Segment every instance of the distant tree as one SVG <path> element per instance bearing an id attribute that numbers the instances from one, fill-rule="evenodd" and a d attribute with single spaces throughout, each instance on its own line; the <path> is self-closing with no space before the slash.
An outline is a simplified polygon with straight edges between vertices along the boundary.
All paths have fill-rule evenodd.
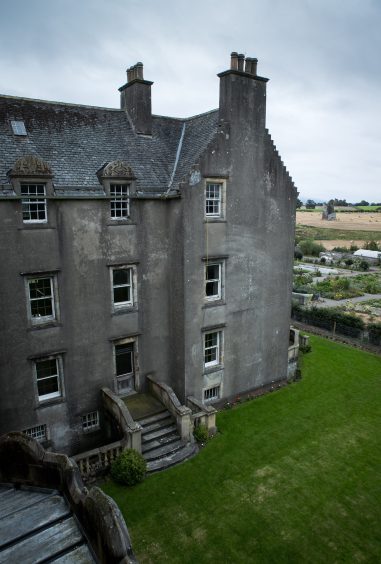
<path id="1" fill-rule="evenodd" d="M 296 209 L 298 209 L 302 207 L 303 203 L 299 198 L 297 198 L 296 203 Z"/>
<path id="2" fill-rule="evenodd" d="M 377 242 L 374 240 L 369 240 L 371 241 L 367 241 L 364 245 L 364 249 L 368 250 L 377 251 L 379 250 Z"/>
<path id="3" fill-rule="evenodd" d="M 345 199 L 341 199 L 335 198 L 331 200 L 334 206 L 338 206 L 345 207 L 349 205 L 346 201 Z"/>
<path id="4" fill-rule="evenodd" d="M 355 206 L 369 206 L 369 202 L 368 202 L 364 200 L 363 200 L 360 202 L 355 204 Z"/>
<path id="5" fill-rule="evenodd" d="M 316 205 L 316 204 L 313 200 L 309 199 L 308 199 L 306 203 L 306 209 L 315 209 Z"/>

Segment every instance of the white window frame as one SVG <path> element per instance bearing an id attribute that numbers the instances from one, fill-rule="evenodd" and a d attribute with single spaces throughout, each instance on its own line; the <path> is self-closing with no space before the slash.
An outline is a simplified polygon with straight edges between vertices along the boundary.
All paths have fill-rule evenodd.
<path id="1" fill-rule="evenodd" d="M 28 309 L 28 316 L 32 325 L 38 325 L 57 320 L 57 280 L 55 275 L 48 274 L 44 275 L 43 274 L 36 276 L 31 275 L 25 278 Z M 31 297 L 31 284 L 42 280 L 49 280 L 50 288 L 50 295 L 42 295 L 39 297 Z M 43 300 L 47 300 L 50 299 L 52 313 L 48 315 L 33 315 L 33 304 Z"/>
<path id="2" fill-rule="evenodd" d="M 221 386 L 222 385 L 218 384 L 214 386 L 203 390 L 203 403 L 206 403 L 218 400 L 221 396 Z"/>
<path id="3" fill-rule="evenodd" d="M 96 411 L 90 412 L 85 414 L 81 416 L 82 426 L 82 430 L 86 433 L 94 431 L 100 429 L 99 412 L 97 409 Z"/>
<path id="4" fill-rule="evenodd" d="M 129 219 L 130 215 L 130 183 L 120 183 L 110 182 L 110 214 L 111 220 L 118 221 Z M 117 204 L 121 205 L 119 209 L 120 213 L 118 215 L 118 208 Z M 123 190 L 126 192 L 123 194 Z"/>
<path id="5" fill-rule="evenodd" d="M 136 265 L 118 265 L 110 268 L 111 296 L 113 308 L 114 311 L 131 308 L 137 305 L 137 295 L 136 272 Z M 124 287 L 130 287 L 130 299 L 125 301 L 115 302 L 115 289 Z M 128 271 L 129 281 L 125 284 L 114 284 L 114 272 L 118 271 L 123 270 Z"/>
<path id="6" fill-rule="evenodd" d="M 38 223 L 47 223 L 48 219 L 47 207 L 46 192 L 46 185 L 43 183 L 33 183 L 29 183 L 21 184 L 20 187 L 22 199 L 21 201 L 22 207 L 22 215 L 23 223 L 31 224 Z M 40 218 L 36 219 L 31 218 L 32 212 L 30 207 L 35 205 L 40 206 L 44 213 L 44 218 Z M 37 190 L 39 187 L 43 189 L 43 194 L 37 194 Z M 30 218 L 25 218 L 23 214 L 28 214 Z M 31 190 L 32 187 L 36 189 L 34 194 Z"/>
<path id="7" fill-rule="evenodd" d="M 222 288 L 223 264 L 221 261 L 217 261 L 213 260 L 213 261 L 205 263 L 204 267 L 205 289 L 205 300 L 209 302 L 210 301 L 217 301 L 222 299 Z M 207 296 L 207 285 L 216 282 L 218 289 L 217 294 Z M 208 267 L 212 267 L 217 266 L 218 268 L 218 278 L 208 278 Z"/>
<path id="8" fill-rule="evenodd" d="M 28 428 L 22 431 L 24 434 L 40 442 L 42 442 L 46 441 L 48 437 L 47 432 L 47 425 L 45 424 L 41 424 L 43 425 L 39 425 L 29 428 Z"/>
<path id="9" fill-rule="evenodd" d="M 221 365 L 222 363 L 223 332 L 220 330 L 208 331 L 203 334 L 203 340 L 204 368 L 208 368 Z M 212 335 L 216 335 L 216 345 L 207 345 L 207 338 Z M 215 352 L 213 360 L 206 361 L 206 357 L 207 351 L 211 351 L 214 350 Z"/>
<path id="10" fill-rule="evenodd" d="M 50 356 L 38 358 L 33 361 L 34 367 L 34 372 L 37 392 L 37 396 L 40 403 L 50 400 L 59 398 L 63 396 L 63 376 L 62 357 L 59 355 L 50 355 Z M 46 361 L 50 361 L 55 360 L 55 373 L 51 375 L 44 377 L 38 377 L 38 364 Z M 39 382 L 45 380 L 52 379 L 55 378 L 57 383 L 57 390 L 53 392 L 41 395 L 39 391 L 38 386 Z"/>

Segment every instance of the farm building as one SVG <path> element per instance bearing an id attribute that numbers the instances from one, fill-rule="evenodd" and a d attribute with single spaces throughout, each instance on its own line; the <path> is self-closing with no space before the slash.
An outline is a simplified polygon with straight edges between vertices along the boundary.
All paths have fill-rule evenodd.
<path id="1" fill-rule="evenodd" d="M 230 69 L 220 73 L 220 108 L 186 119 L 151 115 L 151 82 L 145 79 L 141 62 L 127 70 L 127 82 L 120 89 L 120 110 L 4 96 L 0 96 L 0 197 L 2 272 L 0 281 L 2 306 L 0 433 L 19 429 L 40 440 L 48 448 L 72 454 L 97 446 L 113 435 L 108 414 L 122 410 L 131 430 L 140 431 L 124 410 L 134 393 L 151 393 L 190 421 L 193 412 L 216 402 L 287 379 L 296 191 L 265 125 L 267 79 L 257 75 L 257 60 L 232 53 Z M 181 438 L 187 437 L 182 426 Z"/>
<path id="2" fill-rule="evenodd" d="M 359 249 L 353 253 L 354 256 L 365 260 L 371 264 L 379 264 L 381 259 L 381 253 L 380 251 L 376 251 L 365 249 Z"/>

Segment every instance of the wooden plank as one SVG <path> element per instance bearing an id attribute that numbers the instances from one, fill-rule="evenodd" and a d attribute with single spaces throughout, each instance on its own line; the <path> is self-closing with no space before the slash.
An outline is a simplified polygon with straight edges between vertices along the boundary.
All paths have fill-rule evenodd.
<path id="1" fill-rule="evenodd" d="M 13 489 L 11 486 L 6 486 L 2 485 L 1 487 L 0 485 L 0 497 L 4 494 L 8 492 Z"/>
<path id="2" fill-rule="evenodd" d="M 73 518 L 73 517 L 60 522 L 30 537 L 28 537 L 20 542 L 0 552 L 0 564 L 10 563 L 36 564 L 48 558 L 53 558 L 61 552 L 69 549 L 79 543 L 82 538 L 81 534 Z"/>
<path id="3" fill-rule="evenodd" d="M 73 550 L 66 554 L 54 560 L 54 564 L 93 564 L 95 562 L 87 545 L 83 545 Z"/>
<path id="4" fill-rule="evenodd" d="M 45 498 L 49 495 L 46 492 L 10 489 L 9 492 L 4 493 L 1 498 L 0 509 L 0 519 L 5 517 Z"/>
<path id="5" fill-rule="evenodd" d="M 70 510 L 61 496 L 56 495 L 45 498 L 38 503 L 13 513 L 7 517 L 0 520 L 0 547 L 23 536 L 51 523 L 70 514 Z"/>

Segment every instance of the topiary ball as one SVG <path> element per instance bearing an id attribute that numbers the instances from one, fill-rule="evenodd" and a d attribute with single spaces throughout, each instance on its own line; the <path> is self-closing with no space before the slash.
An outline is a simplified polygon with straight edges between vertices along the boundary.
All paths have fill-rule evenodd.
<path id="1" fill-rule="evenodd" d="M 131 486 L 143 481 L 146 474 L 146 462 L 143 456 L 137 451 L 133 449 L 127 449 L 123 451 L 111 465 L 111 477 L 117 482 L 124 485 Z"/>

